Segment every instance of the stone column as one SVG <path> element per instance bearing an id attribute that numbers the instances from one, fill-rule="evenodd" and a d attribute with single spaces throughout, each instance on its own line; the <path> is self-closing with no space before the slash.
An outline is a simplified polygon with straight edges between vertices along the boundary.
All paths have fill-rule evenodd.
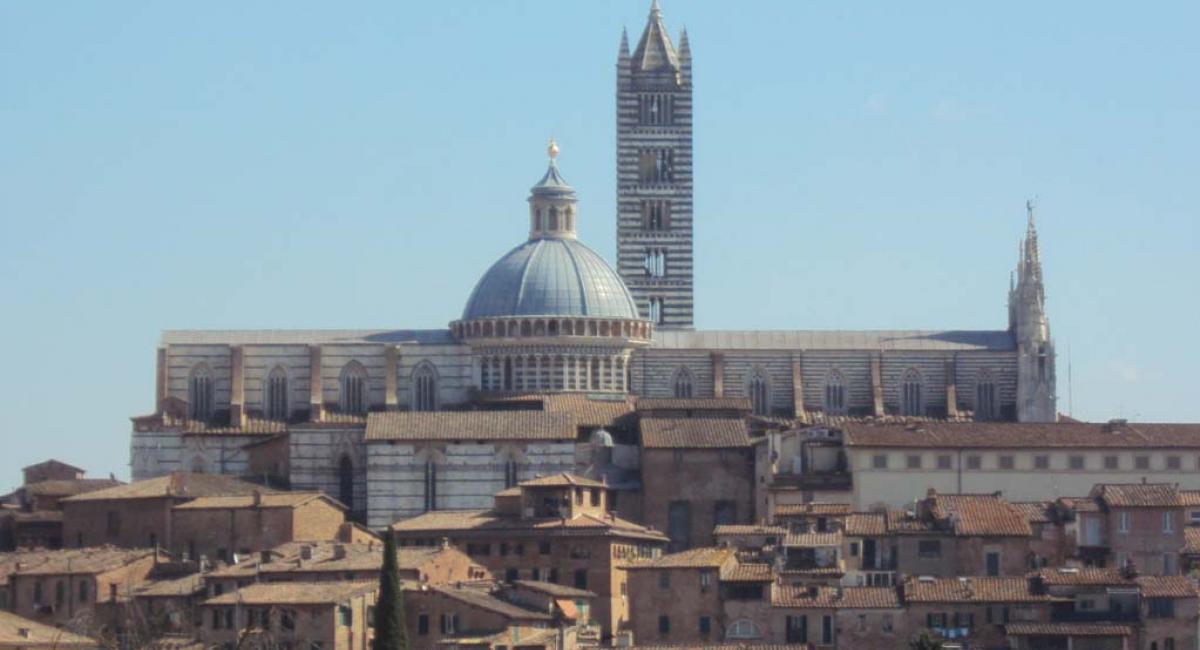
<path id="1" fill-rule="evenodd" d="M 724 355 L 720 352 L 711 352 L 711 357 L 713 376 L 713 396 L 717 398 L 723 397 L 724 361 Z"/>
<path id="2" fill-rule="evenodd" d="M 805 411 L 802 372 L 802 353 L 797 352 L 792 355 L 793 407 L 795 417 L 801 417 Z"/>
<path id="3" fill-rule="evenodd" d="M 320 345 L 309 345 L 310 365 L 310 399 L 310 421 L 319 422 L 323 420 L 324 410 L 323 382 L 322 371 L 322 350 Z"/>
<path id="4" fill-rule="evenodd" d="M 946 359 L 944 372 L 945 376 L 946 408 L 946 413 L 948 418 L 954 418 L 958 417 L 957 402 L 956 377 L 956 355 Z"/>
<path id="5" fill-rule="evenodd" d="M 881 355 L 877 354 L 871 357 L 870 364 L 871 384 L 873 400 L 873 412 L 876 417 L 885 415 L 882 381 L 881 360 Z"/>
<path id="6" fill-rule="evenodd" d="M 385 348 L 385 410 L 390 411 L 399 411 L 398 382 L 399 351 L 396 345 L 388 344 Z"/>
<path id="7" fill-rule="evenodd" d="M 230 407 L 230 426 L 241 427 L 246 424 L 245 401 L 244 349 L 240 346 L 231 346 L 231 384 Z"/>

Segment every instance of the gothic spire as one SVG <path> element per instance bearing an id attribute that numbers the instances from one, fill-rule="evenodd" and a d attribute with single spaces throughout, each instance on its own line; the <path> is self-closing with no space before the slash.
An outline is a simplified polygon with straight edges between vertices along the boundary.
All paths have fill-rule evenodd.
<path id="1" fill-rule="evenodd" d="M 619 60 L 627 60 L 630 56 L 627 31 L 623 27 L 622 30 L 619 48 Z"/>
<path id="2" fill-rule="evenodd" d="M 662 20 L 661 11 L 656 0 L 652 0 L 650 12 L 646 27 L 633 54 L 634 71 L 648 72 L 669 70 L 674 71 L 679 71 L 679 61 Z"/>

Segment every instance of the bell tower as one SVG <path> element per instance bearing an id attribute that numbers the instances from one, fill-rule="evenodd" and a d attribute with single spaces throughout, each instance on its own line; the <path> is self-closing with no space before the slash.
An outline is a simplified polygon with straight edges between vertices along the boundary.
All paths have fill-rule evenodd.
<path id="1" fill-rule="evenodd" d="M 681 32 L 677 51 L 664 26 L 657 0 L 653 0 L 647 24 L 634 51 L 630 53 L 627 35 L 622 33 L 617 69 L 617 227 L 618 271 L 633 296 L 642 317 L 654 322 L 657 327 L 690 329 L 694 326 L 693 267 L 693 189 L 692 80 L 691 54 L 686 31 Z"/>

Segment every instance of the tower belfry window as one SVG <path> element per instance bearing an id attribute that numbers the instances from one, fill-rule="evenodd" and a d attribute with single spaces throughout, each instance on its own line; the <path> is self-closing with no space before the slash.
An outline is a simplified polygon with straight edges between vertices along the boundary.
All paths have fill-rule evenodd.
<path id="1" fill-rule="evenodd" d="M 664 315 L 663 302 L 662 298 L 656 297 L 651 297 L 649 300 L 648 319 L 654 323 L 658 323 L 661 324 L 664 320 Z"/>
<path id="2" fill-rule="evenodd" d="M 642 183 L 670 183 L 673 179 L 674 158 L 672 149 L 662 148 L 642 150 L 639 162 L 639 174 Z"/>
<path id="3" fill-rule="evenodd" d="M 668 201 L 662 200 L 642 200 L 643 229 L 650 231 L 661 231 L 669 229 L 669 223 L 670 205 Z"/>
<path id="4" fill-rule="evenodd" d="M 665 93 L 647 93 L 639 96 L 639 123 L 643 125 L 671 125 L 673 121 L 673 96 Z"/>
<path id="5" fill-rule="evenodd" d="M 660 278 L 666 276 L 666 251 L 662 248 L 647 248 L 645 254 L 644 266 L 646 273 L 649 277 L 655 277 Z"/>

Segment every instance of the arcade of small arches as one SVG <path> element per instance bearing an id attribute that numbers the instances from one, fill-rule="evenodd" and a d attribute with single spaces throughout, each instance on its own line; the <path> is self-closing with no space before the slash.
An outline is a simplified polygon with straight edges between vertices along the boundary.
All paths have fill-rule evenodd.
<path id="1" fill-rule="evenodd" d="M 576 318 L 543 318 L 532 318 L 481 319 L 469 321 L 456 321 L 451 326 L 452 333 L 459 339 L 502 338 L 531 338 L 568 336 L 641 340 L 647 342 L 651 339 L 652 325 L 648 322 L 637 320 Z"/>
<path id="2" fill-rule="evenodd" d="M 575 231 L 575 208 L 568 206 L 555 206 L 536 208 L 531 208 L 532 231 L 536 233 L 569 233 Z"/>
<path id="3" fill-rule="evenodd" d="M 544 392 L 548 391 L 629 392 L 629 359 L 627 353 L 615 354 L 529 353 L 524 352 L 483 354 L 478 358 L 480 390 L 497 392 L 516 391 Z"/>

